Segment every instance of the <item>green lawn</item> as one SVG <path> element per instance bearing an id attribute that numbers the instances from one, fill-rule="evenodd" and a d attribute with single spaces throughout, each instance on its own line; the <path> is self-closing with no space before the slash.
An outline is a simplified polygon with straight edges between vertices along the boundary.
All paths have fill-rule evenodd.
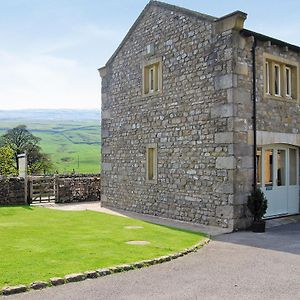
<path id="1" fill-rule="evenodd" d="M 148 259 L 172 253 L 193 245 L 206 237 L 197 233 L 174 229 L 132 219 L 109 215 L 91 211 L 61 211 L 35 207 L 0 207 L 0 288 L 7 285 L 27 284 L 37 280 L 46 280 L 53 277 L 105 267 Z M 132 240 L 144 240 L 149 241 L 150 245 L 129 245 L 124 242 Z M 143 226 L 143 229 L 126 229 L 125 226 Z"/>

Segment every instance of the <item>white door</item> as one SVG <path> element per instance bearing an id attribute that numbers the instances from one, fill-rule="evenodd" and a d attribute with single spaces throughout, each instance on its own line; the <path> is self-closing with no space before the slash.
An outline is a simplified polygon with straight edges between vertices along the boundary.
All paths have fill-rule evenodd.
<path id="1" fill-rule="evenodd" d="M 297 148 L 291 147 L 284 145 L 268 145 L 258 149 L 257 154 L 258 183 L 268 200 L 268 207 L 266 215 L 268 217 L 272 216 L 290 214 L 299 213 L 299 153 Z"/>

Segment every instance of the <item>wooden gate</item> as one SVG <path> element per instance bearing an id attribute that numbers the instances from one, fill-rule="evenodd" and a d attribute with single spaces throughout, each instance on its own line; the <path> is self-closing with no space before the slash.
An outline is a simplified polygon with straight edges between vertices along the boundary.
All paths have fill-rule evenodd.
<path id="1" fill-rule="evenodd" d="M 30 203 L 55 202 L 56 197 L 55 184 L 55 177 L 53 176 L 31 176 L 29 177 L 28 178 L 28 194 Z"/>

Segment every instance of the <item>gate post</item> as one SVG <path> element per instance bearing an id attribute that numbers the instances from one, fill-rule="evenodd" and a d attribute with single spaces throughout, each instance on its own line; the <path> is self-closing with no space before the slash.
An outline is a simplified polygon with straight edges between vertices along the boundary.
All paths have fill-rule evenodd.
<path id="1" fill-rule="evenodd" d="M 18 173 L 19 171 L 19 177 L 24 178 L 24 196 L 25 204 L 29 204 L 28 201 L 27 197 L 28 189 L 28 185 L 27 168 L 27 154 L 26 152 L 22 154 L 19 154 L 18 157 L 18 164 L 19 168 Z"/>
<path id="2" fill-rule="evenodd" d="M 55 203 L 58 203 L 59 201 L 59 184 L 58 175 L 55 174 L 54 177 L 54 191 L 55 199 Z"/>

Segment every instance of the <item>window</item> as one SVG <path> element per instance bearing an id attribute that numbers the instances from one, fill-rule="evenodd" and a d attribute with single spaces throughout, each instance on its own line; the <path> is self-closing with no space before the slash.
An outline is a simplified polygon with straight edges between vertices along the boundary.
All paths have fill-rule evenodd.
<path id="1" fill-rule="evenodd" d="M 266 81 L 265 88 L 265 93 L 268 95 L 270 95 L 270 65 L 268 61 L 266 62 L 265 63 L 265 76 L 266 80 L 264 81 Z"/>
<path id="2" fill-rule="evenodd" d="M 281 85 L 280 78 L 281 80 L 280 71 L 280 65 L 276 64 L 274 64 L 274 92 L 275 96 L 281 96 Z"/>
<path id="3" fill-rule="evenodd" d="M 264 91 L 265 97 L 270 98 L 282 100 L 298 100 L 299 92 L 299 65 L 297 62 L 285 59 L 268 54 L 264 53 Z"/>
<path id="4" fill-rule="evenodd" d="M 149 182 L 156 183 L 157 181 L 157 145 L 155 144 L 151 144 L 147 146 L 146 151 L 146 181 Z"/>
<path id="5" fill-rule="evenodd" d="M 256 169 L 257 175 L 256 173 L 257 179 L 257 185 L 260 186 L 261 186 L 262 182 L 262 172 L 261 168 L 262 154 L 262 149 L 260 148 L 257 149 L 256 158 Z"/>
<path id="6" fill-rule="evenodd" d="M 152 92 L 156 91 L 158 87 L 157 84 L 157 82 L 155 82 L 155 77 L 156 73 L 155 70 L 157 69 L 156 66 L 152 66 L 149 70 L 149 91 Z"/>
<path id="7" fill-rule="evenodd" d="M 266 151 L 265 149 L 264 166 L 264 171 L 265 179 L 264 177 L 265 182 L 265 186 L 273 186 L 273 149 L 267 149 Z"/>
<path id="8" fill-rule="evenodd" d="M 159 60 L 151 60 L 153 61 L 147 63 L 143 68 L 143 95 L 152 95 L 161 91 L 162 89 L 162 72 L 161 61 Z"/>
<path id="9" fill-rule="evenodd" d="M 289 67 L 285 67 L 285 87 L 286 95 L 287 97 L 291 97 L 292 95 L 291 90 L 292 92 L 292 75 L 291 68 Z"/>

